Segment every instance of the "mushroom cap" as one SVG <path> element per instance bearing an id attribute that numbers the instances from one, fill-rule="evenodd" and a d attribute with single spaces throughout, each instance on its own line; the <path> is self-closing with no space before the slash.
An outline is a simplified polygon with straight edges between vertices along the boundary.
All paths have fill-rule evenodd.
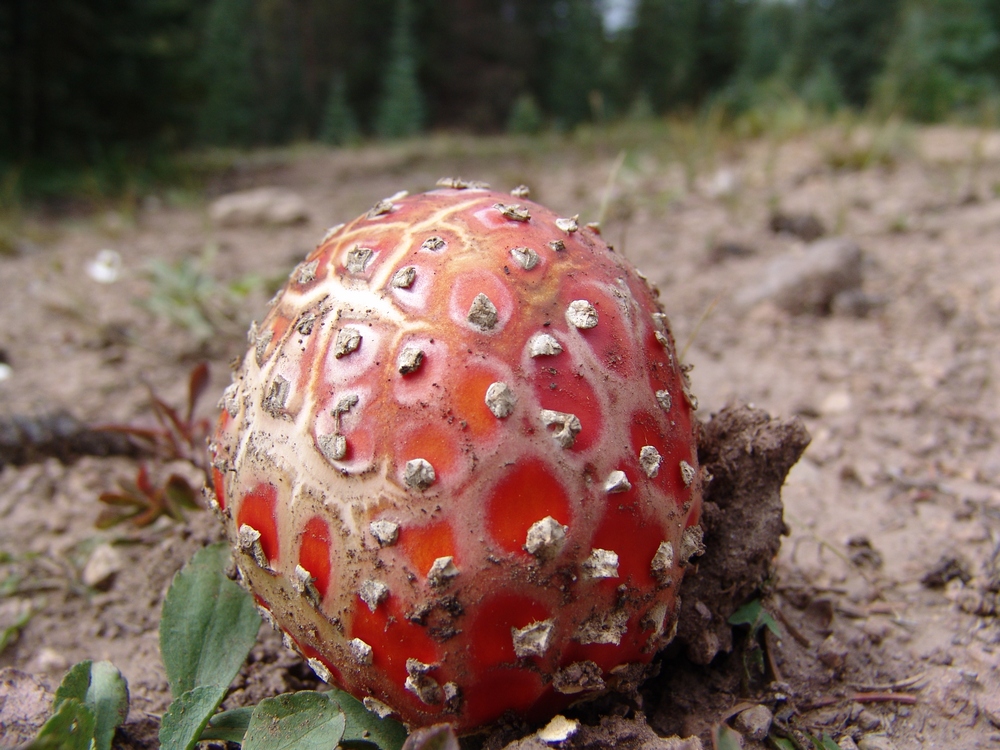
<path id="1" fill-rule="evenodd" d="M 510 710 L 539 721 L 586 695 L 597 694 L 650 660 L 672 635 L 686 556 L 700 550 L 701 477 L 698 471 L 694 404 L 665 318 L 646 280 L 589 228 L 524 199 L 450 181 L 445 188 L 414 196 L 393 196 L 353 222 L 333 228 L 291 275 L 261 324 L 251 327 L 248 351 L 225 394 L 212 446 L 216 506 L 225 520 L 242 577 L 269 618 L 322 677 L 413 726 L 452 721 L 461 733 L 483 728 Z"/>

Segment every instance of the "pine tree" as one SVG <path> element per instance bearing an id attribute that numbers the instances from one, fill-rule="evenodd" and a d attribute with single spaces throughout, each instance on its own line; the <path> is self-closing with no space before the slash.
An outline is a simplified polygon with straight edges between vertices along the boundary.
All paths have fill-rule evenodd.
<path id="1" fill-rule="evenodd" d="M 253 18 L 257 39 L 254 50 L 257 97 L 256 115 L 258 120 L 256 136 L 265 142 L 282 143 L 309 136 L 319 115 L 321 103 L 311 103 L 306 89 L 304 47 L 311 38 L 311 29 L 306 28 L 309 3 L 302 0 L 253 0 Z"/>
<path id="2" fill-rule="evenodd" d="M 542 114 L 533 96 L 529 93 L 522 93 L 515 101 L 508 116 L 507 131 L 512 134 L 519 135 L 532 135 L 540 132 L 544 124 Z"/>
<path id="3" fill-rule="evenodd" d="M 409 0 L 398 0 L 395 17 L 394 30 L 390 46 L 390 55 L 383 82 L 382 98 L 379 104 L 375 130 L 381 137 L 391 139 L 412 136 L 422 132 L 424 124 L 424 107 L 416 73 L 415 47 L 412 28 L 412 12 Z"/>
<path id="4" fill-rule="evenodd" d="M 631 42 L 630 65 L 636 85 L 648 96 L 655 112 L 661 113 L 690 99 L 689 82 L 697 59 L 696 40 L 698 0 L 640 0 L 636 13 L 636 23 Z"/>
<path id="5" fill-rule="evenodd" d="M 891 47 L 898 28 L 901 0 L 879 0 L 875 2 L 859 2 L 855 0 L 810 0 L 802 5 L 807 29 L 802 45 L 803 63 L 801 70 L 806 73 L 817 70 L 817 66 L 828 63 L 848 104 L 862 108 L 868 103 L 873 81 L 883 68 L 887 50 Z"/>
<path id="6" fill-rule="evenodd" d="M 736 0 L 639 0 L 626 54 L 626 68 L 633 86 L 633 96 L 644 91 L 656 113 L 700 103 L 732 77 L 738 65 L 746 13 L 757 4 Z"/>
<path id="7" fill-rule="evenodd" d="M 877 81 L 875 91 L 876 105 L 885 114 L 893 113 L 923 121 L 939 120 L 958 109 L 974 107 L 998 90 L 996 79 L 991 75 L 990 64 L 1000 42 L 997 32 L 991 27 L 984 3 L 978 0 L 911 0 L 904 9 L 902 25 L 887 56 L 885 71 Z"/>
<path id="8" fill-rule="evenodd" d="M 200 27 L 201 12 L 197 0 L 148 0 L 126 3 L 109 0 L 10 0 L 0 3 L 0 162 L 25 164 L 34 160 L 53 166 L 101 165 L 110 159 L 143 161 L 157 148 L 185 138 L 191 115 L 187 107 L 197 94 L 189 61 L 197 47 L 197 35 L 192 30 Z"/>
<path id="9" fill-rule="evenodd" d="M 560 126 L 570 128 L 588 119 L 592 112 L 591 101 L 599 101 L 599 80 L 603 35 L 603 29 L 601 19 L 593 0 L 568 0 L 561 8 L 565 10 L 565 16 L 558 21 L 552 43 L 553 51 L 548 93 L 549 108 Z"/>
<path id="10" fill-rule="evenodd" d="M 357 141 L 359 133 L 356 117 L 347 100 L 346 82 L 343 73 L 338 71 L 332 76 L 327 100 L 320 129 L 320 139 L 328 144 L 343 146 Z"/>
<path id="11" fill-rule="evenodd" d="M 207 94 L 199 116 L 199 134 L 204 142 L 220 145 L 249 143 L 254 135 L 254 103 L 255 96 L 250 37 L 252 18 L 251 0 L 213 0 L 208 11 L 201 61 Z"/>

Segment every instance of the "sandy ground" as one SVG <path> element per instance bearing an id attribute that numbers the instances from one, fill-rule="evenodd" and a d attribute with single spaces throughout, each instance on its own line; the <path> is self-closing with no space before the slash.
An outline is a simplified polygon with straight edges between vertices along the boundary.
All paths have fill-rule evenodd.
<path id="1" fill-rule="evenodd" d="M 783 489 L 788 527 L 767 601 L 785 635 L 768 641 L 769 679 L 733 683 L 735 653 L 700 668 L 702 688 L 671 693 L 671 668 L 642 694 L 650 725 L 660 734 L 702 734 L 741 706 L 763 703 L 803 731 L 857 740 L 863 748 L 974 748 L 1000 746 L 1000 631 L 996 619 L 1000 577 L 1000 421 L 1000 134 L 950 128 L 874 133 L 830 128 L 781 139 L 740 141 L 707 134 L 684 153 L 669 144 L 593 134 L 571 142 L 521 144 L 441 138 L 401 146 L 337 152 L 308 148 L 247 158 L 212 184 L 211 194 L 264 185 L 289 187 L 303 197 L 311 218 L 292 227 L 216 227 L 207 215 L 208 197 L 169 193 L 109 213 L 71 217 L 23 216 L 21 252 L 0 256 L 0 350 L 11 375 L 0 383 L 0 415 L 38 415 L 61 407 L 90 422 L 152 423 L 146 385 L 168 401 L 182 403 L 189 369 L 204 357 L 213 367 L 206 416 L 229 379 L 228 362 L 243 352 L 245 326 L 264 311 L 268 283 L 208 314 L 213 325 L 201 336 L 153 315 L 140 302 L 156 290 L 147 271 L 152 261 L 201 263 L 214 296 L 255 279 L 282 279 L 333 223 L 350 219 L 399 189 L 426 190 L 443 174 L 485 180 L 501 190 L 528 183 L 533 199 L 591 222 L 605 204 L 604 236 L 655 282 L 689 364 L 704 420 L 730 402 L 750 403 L 780 418 L 800 417 L 814 439 Z M 98 495 L 135 474 L 134 460 L 83 458 L 66 466 L 51 458 L 0 472 L 0 630 L 30 611 L 31 619 L 0 655 L 0 667 L 17 667 L 53 687 L 70 665 L 84 658 L 113 660 L 129 680 L 133 709 L 123 746 L 140 747 L 170 698 L 156 643 L 159 608 L 171 576 L 199 546 L 220 536 L 209 513 L 192 513 L 188 522 L 97 531 Z M 771 261 L 807 251 L 805 239 L 771 230 L 768 218 L 778 209 L 790 215 L 812 214 L 829 234 L 852 238 L 863 249 L 861 301 L 826 314 L 792 314 L 771 299 L 741 305 L 740 294 L 757 287 Z M 230 705 L 316 683 L 275 636 L 264 632 L 252 659 L 267 675 L 255 682 L 253 665 L 238 679 Z M 85 586 L 82 573 L 94 550 L 111 543 L 118 570 L 103 591 Z M 124 264 L 118 281 L 99 284 L 86 269 L 103 248 L 118 252 Z M 624 144 L 629 152 L 618 172 L 613 167 Z"/>

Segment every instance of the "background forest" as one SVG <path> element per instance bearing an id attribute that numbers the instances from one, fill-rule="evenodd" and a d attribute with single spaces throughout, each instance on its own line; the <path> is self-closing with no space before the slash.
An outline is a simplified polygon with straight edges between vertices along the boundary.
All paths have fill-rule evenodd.
<path id="1" fill-rule="evenodd" d="M 218 702 L 243 714 L 282 693 L 327 689 L 276 633 L 265 627 L 235 679 L 240 653 L 206 685 L 174 694 L 159 634 L 171 577 L 222 532 L 214 516 L 194 509 L 208 464 L 203 434 L 247 344 L 247 329 L 333 223 L 359 216 L 401 189 L 422 193 L 446 175 L 486 181 L 500 191 L 528 184 L 531 200 L 590 224 L 659 291 L 709 435 L 726 405 L 754 404 L 784 426 L 800 420 L 813 439 L 780 492 L 787 526 L 777 523 L 777 489 L 761 489 L 756 466 L 779 482 L 769 428 L 703 452 L 753 468 L 716 471 L 706 506 L 707 550 L 693 583 L 755 568 L 772 553 L 743 556 L 760 518 L 788 532 L 764 589 L 745 603 L 736 583 L 713 596 L 728 612 L 683 593 L 705 648 L 688 659 L 679 645 L 637 698 L 608 695 L 573 715 L 583 726 L 562 748 L 726 747 L 742 737 L 747 749 L 908 750 L 1000 747 L 1000 134 L 1000 0 L 0 0 L 0 747 L 29 741 L 53 715 L 54 689 L 72 669 L 56 715 L 83 717 L 93 696 L 80 673 L 127 678 L 130 714 L 114 745 L 132 750 L 158 747 L 163 716 L 187 715 L 191 743 Z M 145 435 L 152 453 L 107 456 L 105 436 Z M 503 727 L 482 748 L 536 746 Z M 548 277 L 568 290 L 599 281 Z M 204 612 L 183 596 L 173 611 Z M 753 711 L 756 728 L 736 722 Z"/>
<path id="2" fill-rule="evenodd" d="M 584 123 L 711 111 L 732 119 L 792 102 L 830 113 L 844 107 L 929 122 L 956 115 L 993 122 L 1000 89 L 1000 0 L 418 0 L 9 0 L 0 5 L 0 169 L 7 194 L 42 195 L 65 187 L 61 177 L 89 169 L 100 190 L 113 190 L 137 174 L 150 175 L 170 163 L 162 157 L 205 145 L 243 147 L 317 139 L 341 146 L 369 137 L 399 138 L 427 130 L 532 133 L 546 128 L 570 130 Z"/>

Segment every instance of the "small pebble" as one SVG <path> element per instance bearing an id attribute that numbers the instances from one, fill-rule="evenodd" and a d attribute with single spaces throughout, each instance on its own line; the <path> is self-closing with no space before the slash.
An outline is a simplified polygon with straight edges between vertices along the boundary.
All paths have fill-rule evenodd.
<path id="1" fill-rule="evenodd" d="M 120 553 L 109 544 L 104 543 L 96 547 L 91 554 L 82 572 L 81 579 L 86 586 L 100 590 L 107 590 L 113 585 L 115 575 L 124 568 L 124 562 Z"/>
<path id="2" fill-rule="evenodd" d="M 46 674 L 62 677 L 70 665 L 69 660 L 59 652 L 49 647 L 42 647 L 34 657 L 32 665 L 33 669 Z"/>
<path id="3" fill-rule="evenodd" d="M 864 736 L 858 741 L 857 746 L 860 750 L 897 750 L 895 744 L 888 738 L 882 735 L 869 734 Z"/>
<path id="4" fill-rule="evenodd" d="M 577 733 L 580 728 L 580 722 L 575 719 L 568 719 L 561 715 L 557 715 L 544 727 L 538 731 L 537 737 L 547 744 L 558 744 L 568 739 Z"/>
<path id="5" fill-rule="evenodd" d="M 820 661 L 827 667 L 835 670 L 839 670 L 844 666 L 848 652 L 847 647 L 838 639 L 833 635 L 829 635 L 819 647 L 817 655 Z"/>
<path id="6" fill-rule="evenodd" d="M 114 283 L 120 278 L 122 270 L 122 256 L 117 252 L 110 249 L 101 249 L 86 267 L 87 272 L 91 279 L 99 283 L 106 284 Z"/>
<path id="7" fill-rule="evenodd" d="M 881 728 L 882 724 L 881 720 L 876 714 L 864 708 L 858 715 L 856 721 L 857 725 L 862 729 L 869 732 Z M 877 750 L 877 747 L 873 745 L 872 750 Z M 862 744 L 862 750 L 864 749 Z"/>
<path id="8" fill-rule="evenodd" d="M 764 705 L 757 705 L 738 714 L 734 722 L 735 727 L 738 731 L 754 740 L 761 741 L 768 735 L 773 719 L 773 713 Z"/>

